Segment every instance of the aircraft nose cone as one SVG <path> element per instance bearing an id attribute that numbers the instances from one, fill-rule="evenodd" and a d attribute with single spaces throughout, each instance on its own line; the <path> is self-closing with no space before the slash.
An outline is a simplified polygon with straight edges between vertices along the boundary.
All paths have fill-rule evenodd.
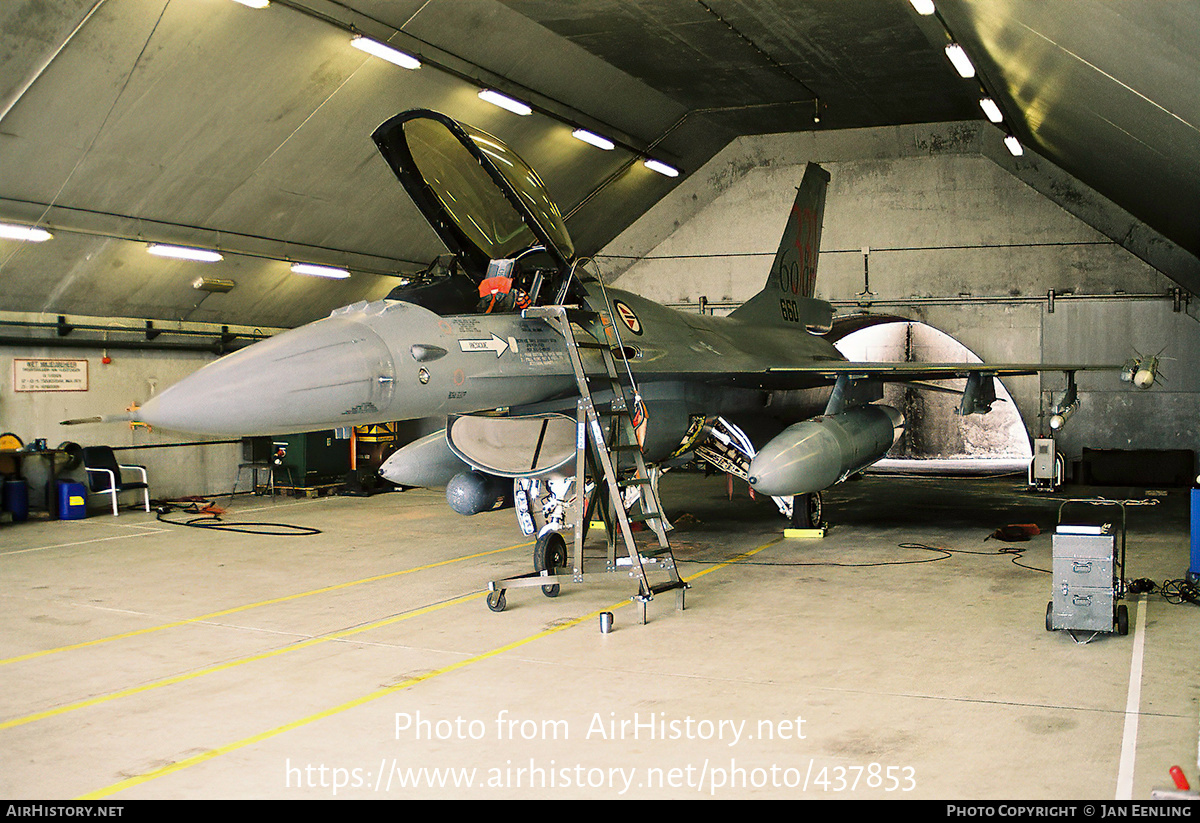
<path id="1" fill-rule="evenodd" d="M 298 329 L 291 330 L 227 356 L 207 366 L 148 401 L 137 413 L 138 419 L 153 426 L 198 434 L 245 436 L 334 428 L 375 420 L 392 400 L 396 369 L 387 344 L 370 328 L 349 318 L 335 316 Z"/>

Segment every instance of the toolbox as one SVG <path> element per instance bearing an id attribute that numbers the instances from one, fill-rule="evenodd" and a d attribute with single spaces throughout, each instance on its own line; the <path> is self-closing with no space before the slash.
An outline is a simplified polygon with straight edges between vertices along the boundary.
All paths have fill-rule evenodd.
<path id="1" fill-rule="evenodd" d="M 1053 563 L 1052 570 L 1052 597 L 1046 609 L 1046 630 L 1074 630 L 1128 634 L 1128 611 L 1126 605 L 1118 603 L 1123 595 L 1126 526 L 1124 503 L 1101 499 L 1076 499 L 1066 501 L 1060 506 L 1058 522 L 1052 538 Z M 1069 504 L 1097 506 L 1118 506 L 1120 510 L 1119 532 L 1115 531 L 1111 523 L 1099 524 L 1063 523 L 1063 510 Z"/>

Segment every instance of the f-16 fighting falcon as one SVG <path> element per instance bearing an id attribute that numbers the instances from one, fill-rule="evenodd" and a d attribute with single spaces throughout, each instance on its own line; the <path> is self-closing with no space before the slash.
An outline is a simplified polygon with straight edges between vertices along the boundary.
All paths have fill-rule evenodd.
<path id="1" fill-rule="evenodd" d="M 437 432 L 399 449 L 380 470 L 389 481 L 407 486 L 446 487 L 449 501 L 462 514 L 481 512 L 517 487 L 517 511 L 527 532 L 534 529 L 530 513 L 545 515 L 544 533 L 558 531 L 579 465 L 585 436 L 599 431 L 580 410 L 585 399 L 593 414 L 625 412 L 640 460 L 649 470 L 697 457 L 745 479 L 756 492 L 773 497 L 798 526 L 820 520 L 819 492 L 882 459 L 903 430 L 903 416 L 878 402 L 886 381 L 965 379 L 960 414 L 986 413 L 995 399 L 994 378 L 1055 370 L 1068 375 L 1068 392 L 1056 413 L 1074 411 L 1074 372 L 1096 364 L 849 363 L 825 336 L 835 327 L 832 304 L 813 297 L 828 172 L 808 164 L 775 256 L 761 291 L 726 317 L 678 312 L 586 276 L 558 208 L 533 170 L 499 139 L 436 112 L 415 109 L 389 119 L 372 134 L 381 154 L 455 259 L 450 274 L 398 286 L 385 300 L 337 309 L 330 316 L 230 354 L 150 399 L 134 415 L 138 421 L 177 431 L 237 436 L 331 429 L 389 421 L 436 418 Z M 1153 380 L 1153 364 L 1138 362 L 1131 369 L 1142 389 Z M 592 460 L 590 475 L 598 487 L 603 466 Z M 543 570 L 564 560 L 562 555 L 544 560 Z M 609 435 L 608 450 L 622 446 Z"/>

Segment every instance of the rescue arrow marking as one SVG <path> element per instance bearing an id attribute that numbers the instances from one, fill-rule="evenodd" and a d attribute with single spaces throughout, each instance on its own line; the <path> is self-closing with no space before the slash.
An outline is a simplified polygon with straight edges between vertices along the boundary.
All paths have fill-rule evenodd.
<path id="1" fill-rule="evenodd" d="M 498 359 L 509 347 L 509 342 L 501 338 L 493 333 L 490 340 L 460 340 L 459 343 L 461 351 L 466 352 L 494 351 Z"/>

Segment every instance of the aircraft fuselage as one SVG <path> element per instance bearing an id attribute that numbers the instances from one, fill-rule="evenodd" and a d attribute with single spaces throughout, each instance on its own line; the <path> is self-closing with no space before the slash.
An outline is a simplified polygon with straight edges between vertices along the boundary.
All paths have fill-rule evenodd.
<path id="1" fill-rule="evenodd" d="M 225 357 L 161 393 L 140 409 L 139 419 L 166 428 L 217 435 L 242 436 L 318 430 L 504 408 L 573 407 L 577 391 L 564 340 L 556 330 L 541 319 L 525 319 L 519 313 L 441 316 L 412 303 L 385 300 L 340 308 L 323 320 L 289 331 Z M 814 361 L 843 359 L 828 341 L 797 328 L 765 327 L 734 319 L 681 313 L 627 292 L 608 289 L 612 321 L 651 413 L 653 443 L 676 439 L 692 414 L 748 415 L 766 409 L 773 380 L 764 367 L 763 352 L 769 352 L 772 366 L 811 365 Z M 791 408 L 772 407 L 771 416 L 794 419 L 817 410 L 828 388 L 813 392 L 786 392 Z M 594 309 L 605 306 L 598 284 L 590 284 L 589 301 Z M 606 331 L 597 323 L 591 333 L 603 340 Z M 593 355 L 595 371 L 604 371 L 598 355 Z M 787 388 L 799 388 L 793 375 Z"/>

